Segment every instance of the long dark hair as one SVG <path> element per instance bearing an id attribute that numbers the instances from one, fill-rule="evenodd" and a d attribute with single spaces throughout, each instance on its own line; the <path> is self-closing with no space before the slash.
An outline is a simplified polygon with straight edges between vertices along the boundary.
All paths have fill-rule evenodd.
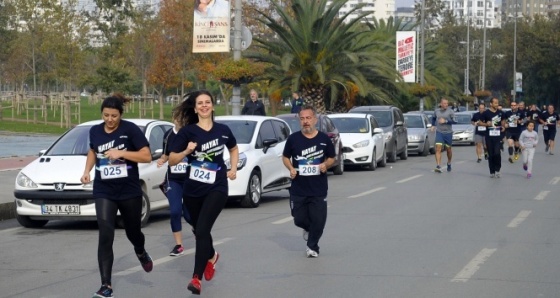
<path id="1" fill-rule="evenodd" d="M 110 96 L 104 99 L 101 106 L 101 113 L 105 107 L 106 108 L 117 109 L 122 116 L 123 113 L 123 109 L 124 105 L 131 101 L 131 99 L 126 97 L 121 94 L 117 93 Z"/>
<path id="2" fill-rule="evenodd" d="M 210 92 L 206 90 L 199 90 L 188 93 L 183 96 L 183 102 L 175 107 L 173 108 L 172 115 L 173 119 L 176 119 L 181 126 L 182 127 L 188 124 L 194 124 L 199 122 L 198 116 L 195 112 L 196 100 L 198 96 L 202 95 L 206 95 L 210 97 L 213 105 L 214 103 L 214 99 Z M 214 119 L 214 110 L 212 113 L 212 119 Z"/>

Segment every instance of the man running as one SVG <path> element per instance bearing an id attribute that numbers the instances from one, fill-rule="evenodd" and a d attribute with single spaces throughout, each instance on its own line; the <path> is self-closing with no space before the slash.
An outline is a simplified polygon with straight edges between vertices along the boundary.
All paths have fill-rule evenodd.
<path id="1" fill-rule="evenodd" d="M 498 110 L 499 102 L 498 98 L 491 98 L 489 109 L 488 109 L 482 114 L 481 121 L 485 123 L 487 127 L 486 142 L 488 153 L 488 161 L 491 178 L 500 178 L 501 160 L 501 146 L 500 141 L 502 137 L 501 134 L 505 123 L 503 111 Z"/>
<path id="2" fill-rule="evenodd" d="M 518 109 L 517 103 L 511 102 L 510 106 L 512 110 L 505 112 L 505 117 L 506 121 L 505 125 L 506 129 L 506 137 L 508 144 L 508 151 L 509 155 L 508 162 L 512 163 L 519 158 L 520 151 L 519 138 L 521 131 L 521 126 L 525 118 L 525 114 Z"/>
<path id="3" fill-rule="evenodd" d="M 544 111 L 541 115 L 540 121 L 543 127 L 543 135 L 545 146 L 546 144 L 545 150 L 548 154 L 553 155 L 554 147 L 554 143 L 556 132 L 556 127 L 559 123 L 558 120 L 560 120 L 558 113 L 556 113 L 552 104 L 549 104 L 546 111 Z"/>
<path id="4" fill-rule="evenodd" d="M 448 99 L 442 98 L 440 102 L 440 107 L 435 110 L 434 116 L 432 119 L 432 125 L 436 127 L 436 132 L 435 143 L 436 147 L 435 151 L 436 167 L 434 170 L 437 173 L 441 173 L 441 155 L 442 147 L 446 149 L 447 153 L 447 171 L 451 173 L 452 149 L 452 139 L 453 135 L 452 124 L 456 123 L 454 119 L 455 119 L 454 111 L 448 107 Z"/>
<path id="5" fill-rule="evenodd" d="M 478 111 L 472 115 L 471 122 L 474 127 L 475 125 L 474 143 L 475 141 L 477 158 L 477 163 L 481 162 L 483 152 L 484 152 L 484 156 L 487 161 L 488 155 L 486 147 L 485 137 L 486 133 L 486 125 L 481 121 L 481 117 L 485 110 L 485 103 L 480 103 L 478 107 Z"/>
<path id="6" fill-rule="evenodd" d="M 538 109 L 536 104 L 532 104 L 529 111 L 527 112 L 526 116 L 528 120 L 530 120 L 534 121 L 535 126 L 534 130 L 538 133 L 538 129 L 540 122 L 539 123 L 540 113 L 541 113 Z"/>

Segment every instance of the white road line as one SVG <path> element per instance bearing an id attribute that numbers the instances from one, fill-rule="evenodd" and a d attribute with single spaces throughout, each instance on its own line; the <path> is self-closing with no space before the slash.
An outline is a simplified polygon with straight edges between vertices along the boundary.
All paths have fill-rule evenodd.
<path id="1" fill-rule="evenodd" d="M 497 249 L 492 249 L 484 248 L 450 281 L 453 282 L 466 282 L 479 270 L 481 265 L 485 263 L 488 259 Z"/>
<path id="2" fill-rule="evenodd" d="M 380 187 L 364 192 L 354 195 L 347 197 L 350 198 L 356 198 L 368 195 L 369 194 L 382 190 L 383 190 L 387 187 Z"/>
<path id="3" fill-rule="evenodd" d="M 515 228 L 521 224 L 531 213 L 533 211 L 527 210 L 523 210 L 506 226 L 509 228 Z"/>
<path id="4" fill-rule="evenodd" d="M 294 217 L 290 216 L 285 218 L 272 222 L 272 224 L 277 224 L 275 225 L 282 224 L 289 222 L 293 220 L 293 218 Z"/>
<path id="5" fill-rule="evenodd" d="M 159 259 L 153 260 L 153 263 L 154 267 L 171 261 L 183 256 L 189 255 L 194 253 L 196 249 L 193 248 L 185 250 L 183 255 L 175 257 L 169 256 L 164 257 Z M 140 265 L 112 274 L 115 276 L 125 276 L 138 272 L 143 271 L 143 269 Z M 225 238 L 218 241 L 214 241 L 214 246 L 216 246 L 222 244 L 231 240 L 233 240 L 233 238 Z"/>
<path id="6" fill-rule="evenodd" d="M 544 200 L 546 196 L 551 192 L 549 191 L 542 191 L 533 199 L 536 200 Z"/>
<path id="7" fill-rule="evenodd" d="M 548 183 L 554 185 L 555 185 L 559 183 L 560 181 L 560 177 L 555 177 Z"/>
<path id="8" fill-rule="evenodd" d="M 416 175 L 402 180 L 395 182 L 398 183 L 402 183 L 418 178 L 424 175 L 420 174 L 418 175 Z"/>

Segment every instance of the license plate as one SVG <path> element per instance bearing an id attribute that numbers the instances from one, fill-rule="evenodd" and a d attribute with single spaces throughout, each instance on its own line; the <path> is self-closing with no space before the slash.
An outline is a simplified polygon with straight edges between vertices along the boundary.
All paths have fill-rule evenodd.
<path id="1" fill-rule="evenodd" d="M 56 204 L 44 204 L 46 205 L 42 205 L 42 214 L 49 214 L 56 215 L 60 214 L 69 215 L 79 215 L 80 213 L 80 205 L 71 204 L 73 205 L 66 204 L 62 205 Z"/>

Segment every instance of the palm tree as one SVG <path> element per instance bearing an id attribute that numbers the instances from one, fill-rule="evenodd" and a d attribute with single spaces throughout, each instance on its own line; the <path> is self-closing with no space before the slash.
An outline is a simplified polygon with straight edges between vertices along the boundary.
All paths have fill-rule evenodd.
<path id="1" fill-rule="evenodd" d="M 360 21 L 370 13 L 362 13 L 355 19 L 347 19 L 353 12 L 362 9 L 360 4 L 339 17 L 339 10 L 346 4 L 347 0 L 336 0 L 327 6 L 327 0 L 294 0 L 289 8 L 284 8 L 275 2 L 271 2 L 278 17 L 278 21 L 272 16 L 261 11 L 257 11 L 262 18 L 258 20 L 271 29 L 277 38 L 270 40 L 255 38 L 258 47 L 261 51 L 248 53 L 246 57 L 265 62 L 269 65 L 261 79 L 268 80 L 272 86 L 281 89 L 301 90 L 306 103 L 315 107 L 319 113 L 326 113 L 326 101 L 333 103 L 351 89 L 358 89 L 360 96 L 370 95 L 382 101 L 391 101 L 391 88 L 387 89 L 386 86 L 395 86 L 398 76 L 393 61 L 381 52 L 375 51 L 375 44 L 368 42 Z M 324 98 L 328 90 L 330 95 L 328 99 Z"/>

